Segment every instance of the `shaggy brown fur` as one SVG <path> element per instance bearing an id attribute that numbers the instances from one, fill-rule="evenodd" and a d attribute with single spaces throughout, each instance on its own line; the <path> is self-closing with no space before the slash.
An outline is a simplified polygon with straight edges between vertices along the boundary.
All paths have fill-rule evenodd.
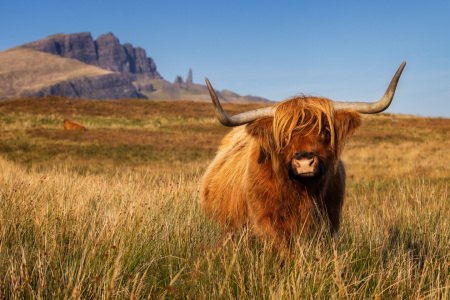
<path id="1" fill-rule="evenodd" d="M 76 130 L 85 131 L 87 130 L 84 125 L 81 124 L 77 122 L 73 122 L 67 119 L 64 119 L 64 129 L 67 130 Z"/>
<path id="2" fill-rule="evenodd" d="M 263 118 L 246 125 L 234 128 L 221 142 L 217 155 L 208 168 L 202 182 L 201 193 L 202 207 L 207 214 L 218 221 L 227 229 L 234 229 L 248 225 L 259 237 L 264 237 L 278 245 L 288 246 L 292 237 L 302 233 L 314 232 L 320 220 L 328 220 L 329 228 L 332 233 L 338 230 L 345 189 L 345 168 L 339 159 L 344 143 L 360 126 L 360 116 L 356 111 L 334 111 L 332 102 L 328 99 L 311 97 L 297 97 L 277 104 L 274 118 Z M 316 178 L 298 179 L 290 177 L 289 172 L 293 159 L 299 153 L 314 153 L 323 165 L 323 176 Z"/>

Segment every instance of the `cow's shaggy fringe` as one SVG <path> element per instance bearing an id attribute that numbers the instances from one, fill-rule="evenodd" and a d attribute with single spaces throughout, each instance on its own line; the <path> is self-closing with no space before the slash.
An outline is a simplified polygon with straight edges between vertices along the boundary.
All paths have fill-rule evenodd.
<path id="1" fill-rule="evenodd" d="M 333 115 L 334 117 L 334 109 L 331 100 L 324 98 L 312 98 L 303 96 L 299 96 L 292 99 L 279 103 L 276 108 L 273 124 L 273 129 L 276 147 L 276 151 L 279 152 L 287 145 L 288 145 L 292 137 L 292 133 L 295 131 L 305 136 L 308 136 L 312 134 L 319 134 L 324 126 L 325 125 L 330 126 L 331 136 L 331 145 L 335 148 L 335 132 Z"/>

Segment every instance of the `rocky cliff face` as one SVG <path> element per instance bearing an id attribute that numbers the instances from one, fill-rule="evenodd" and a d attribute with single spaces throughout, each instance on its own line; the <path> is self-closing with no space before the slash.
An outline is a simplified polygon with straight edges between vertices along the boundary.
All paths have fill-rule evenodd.
<path id="1" fill-rule="evenodd" d="M 60 34 L 51 36 L 45 39 L 40 40 L 23 45 L 25 47 L 35 50 L 45 52 L 67 58 L 73 58 L 88 64 L 97 65 L 97 58 L 96 47 L 90 33 L 81 33 L 77 34 Z"/>
<path id="2" fill-rule="evenodd" d="M 133 85 L 129 80 L 128 77 L 122 74 L 112 73 L 111 74 L 79 78 L 58 83 L 54 85 L 43 88 L 41 90 L 32 92 L 28 91 L 24 92 L 21 96 L 26 97 L 44 97 L 48 95 L 58 95 L 70 98 L 93 99 L 117 99 L 130 98 L 128 99 L 140 98 L 147 99 L 142 94 L 138 93 Z"/>
<path id="3" fill-rule="evenodd" d="M 142 74 L 152 79 L 162 79 L 161 75 L 157 72 L 155 63 L 152 59 L 147 57 L 145 50 L 139 47 L 135 48 L 130 44 L 121 45 L 118 39 L 111 33 L 101 35 L 95 42 L 90 33 L 78 33 L 76 34 L 62 34 L 51 36 L 45 39 L 25 44 L 24 47 L 57 55 L 63 57 L 76 59 L 85 63 L 98 66 L 105 69 L 130 75 L 135 74 Z"/>
<path id="4" fill-rule="evenodd" d="M 182 76 L 180 76 L 178 75 L 175 79 L 173 83 L 175 85 L 180 85 L 184 84 L 184 80 L 183 80 Z"/>
<path id="5" fill-rule="evenodd" d="M 188 76 L 186 82 L 188 84 L 193 84 L 193 80 L 192 69 L 189 69 Z"/>

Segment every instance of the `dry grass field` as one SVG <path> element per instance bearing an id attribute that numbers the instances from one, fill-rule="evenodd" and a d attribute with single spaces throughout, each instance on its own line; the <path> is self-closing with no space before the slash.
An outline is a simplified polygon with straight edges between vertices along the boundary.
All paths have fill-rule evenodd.
<path id="1" fill-rule="evenodd" d="M 42 99 L 20 99 L 0 102 L 0 299 L 110 299 L 406 299 L 450 299 L 450 208 L 449 193 L 450 171 L 450 119 L 381 114 L 363 117 L 363 127 L 347 145 L 343 155 L 348 175 L 346 200 L 341 231 L 333 238 L 314 237 L 297 239 L 290 257 L 281 257 L 243 230 L 233 237 L 223 236 L 219 228 L 202 214 L 198 203 L 200 178 L 212 158 L 221 139 L 229 130 L 214 120 L 212 104 L 189 102 L 158 102 L 141 100 L 89 101 L 50 97 Z M 85 132 L 64 131 L 62 120 L 66 118 L 82 123 L 89 129 Z M 258 107 L 258 103 L 249 105 L 224 105 L 229 114 Z"/>

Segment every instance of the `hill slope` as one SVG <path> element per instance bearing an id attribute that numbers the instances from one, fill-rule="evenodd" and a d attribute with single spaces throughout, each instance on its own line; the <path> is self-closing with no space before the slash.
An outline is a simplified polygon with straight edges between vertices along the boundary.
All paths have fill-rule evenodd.
<path id="1" fill-rule="evenodd" d="M 123 74 L 113 72 L 94 66 L 86 64 L 74 59 L 64 58 L 54 55 L 30 49 L 19 47 L 0 52 L 0 100 L 24 96 L 43 96 L 51 94 L 58 94 L 74 98 L 98 99 L 139 98 L 140 96 L 136 91 L 134 87 Z"/>

